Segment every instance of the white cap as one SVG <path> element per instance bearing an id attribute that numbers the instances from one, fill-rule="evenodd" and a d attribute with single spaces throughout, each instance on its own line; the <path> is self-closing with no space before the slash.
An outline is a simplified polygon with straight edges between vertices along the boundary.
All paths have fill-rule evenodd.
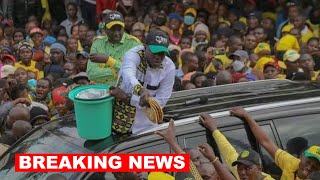
<path id="1" fill-rule="evenodd" d="M 14 74 L 14 73 L 16 69 L 14 66 L 10 65 L 4 65 L 3 67 L 2 65 L 1 72 L 1 78 L 5 78 L 10 75 L 13 74 Z"/>

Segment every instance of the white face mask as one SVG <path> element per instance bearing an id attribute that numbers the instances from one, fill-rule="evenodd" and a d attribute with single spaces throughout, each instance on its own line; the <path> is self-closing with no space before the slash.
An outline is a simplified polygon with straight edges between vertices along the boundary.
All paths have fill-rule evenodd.
<path id="1" fill-rule="evenodd" d="M 245 66 L 244 62 L 237 60 L 235 60 L 232 65 L 234 70 L 237 72 L 238 72 L 242 70 L 243 70 L 243 69 Z"/>

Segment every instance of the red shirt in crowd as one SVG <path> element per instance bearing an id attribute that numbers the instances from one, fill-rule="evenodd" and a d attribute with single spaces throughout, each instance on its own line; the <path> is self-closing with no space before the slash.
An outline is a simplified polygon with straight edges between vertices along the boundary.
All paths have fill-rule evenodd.
<path id="1" fill-rule="evenodd" d="M 99 15 L 105 10 L 107 9 L 114 10 L 116 9 L 116 6 L 117 0 L 96 0 L 96 14 Z"/>

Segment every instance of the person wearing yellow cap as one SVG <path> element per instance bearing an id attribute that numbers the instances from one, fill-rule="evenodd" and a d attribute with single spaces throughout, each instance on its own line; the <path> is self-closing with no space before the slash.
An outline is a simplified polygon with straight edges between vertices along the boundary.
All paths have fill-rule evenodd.
<path id="1" fill-rule="evenodd" d="M 254 69 L 258 70 L 259 71 L 264 73 L 264 77 L 266 77 L 266 67 L 268 66 L 269 68 L 271 63 L 274 66 L 271 68 L 267 69 L 268 70 L 270 69 L 273 73 L 277 73 L 276 74 L 274 77 L 278 79 L 285 79 L 287 75 L 283 74 L 282 70 L 284 70 L 287 68 L 286 64 L 282 61 L 280 61 L 273 57 L 261 57 L 256 63 L 254 67 Z M 270 79 L 271 78 L 269 77 L 273 75 L 267 75 L 268 77 L 266 78 Z M 278 72 L 275 72 L 276 71 Z"/>
<path id="2" fill-rule="evenodd" d="M 263 72 L 263 71 L 265 64 L 270 63 L 272 63 L 276 61 L 271 57 L 260 57 L 262 58 L 258 59 L 254 67 L 254 69 L 259 70 L 257 71 Z"/>
<path id="3" fill-rule="evenodd" d="M 292 49 L 293 50 L 300 51 L 300 46 L 298 41 L 296 37 L 290 34 L 287 34 L 281 38 L 275 45 L 275 50 L 279 52 L 283 52 L 283 53 L 288 50 Z"/>
<path id="4" fill-rule="evenodd" d="M 195 27 L 194 24 L 196 21 L 195 19 L 197 15 L 197 12 L 195 8 L 189 8 L 185 11 L 184 16 L 183 22 L 184 22 L 181 26 L 180 31 L 181 35 L 184 31 L 188 30 L 193 31 Z"/>
<path id="5" fill-rule="evenodd" d="M 236 108 L 233 108 L 230 113 L 231 115 L 239 118 L 247 124 L 251 130 L 254 136 L 261 145 L 266 149 L 270 156 L 274 158 L 275 163 L 282 171 L 281 180 L 299 180 L 306 179 L 310 174 L 314 172 L 319 171 L 320 167 L 320 146 L 316 145 L 313 145 L 307 148 L 301 156 L 297 158 L 285 151 L 279 148 L 268 135 L 263 128 L 259 126 L 253 118 L 247 111 L 240 107 Z"/>
<path id="6" fill-rule="evenodd" d="M 264 65 L 264 69 L 263 71 L 265 79 L 282 79 L 282 77 L 280 73 L 281 72 L 281 68 L 279 67 L 277 63 L 273 62 L 275 63 L 268 63 Z"/>
<path id="7" fill-rule="evenodd" d="M 286 36 L 284 35 L 288 34 L 291 30 L 292 29 L 295 27 L 291 24 L 287 24 L 289 25 L 286 25 L 282 28 L 281 33 L 281 37 Z"/>
<path id="8" fill-rule="evenodd" d="M 116 11 L 111 11 L 106 14 L 105 27 L 106 32 L 107 36 L 100 38 L 95 40 L 91 47 L 90 55 L 87 67 L 87 73 L 90 81 L 94 81 L 97 83 L 101 83 L 109 85 L 115 85 L 122 62 L 122 58 L 125 53 L 130 49 L 134 47 L 142 44 L 137 38 L 124 32 L 124 20 L 122 14 Z"/>
<path id="9" fill-rule="evenodd" d="M 300 55 L 297 51 L 293 50 L 288 50 L 288 52 L 287 50 L 283 56 L 283 60 L 286 66 L 286 74 L 288 74 L 296 72 L 299 70 L 298 61 L 299 57 L 300 59 Z"/>
<path id="10" fill-rule="evenodd" d="M 259 43 L 254 50 L 254 53 L 258 55 L 259 57 L 270 56 L 271 54 L 271 48 L 269 44 L 267 43 Z"/>

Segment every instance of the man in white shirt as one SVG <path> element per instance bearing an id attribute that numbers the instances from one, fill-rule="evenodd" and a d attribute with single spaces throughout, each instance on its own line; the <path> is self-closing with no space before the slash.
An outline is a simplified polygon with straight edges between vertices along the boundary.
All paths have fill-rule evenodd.
<path id="1" fill-rule="evenodd" d="M 159 30 L 154 31 L 150 32 L 146 38 L 146 44 L 143 46 L 137 46 L 127 51 L 123 58 L 123 62 L 118 77 L 117 88 L 111 88 L 111 94 L 117 98 L 114 107 L 114 112 L 113 131 L 117 133 L 128 133 L 132 132 L 133 134 L 156 125 L 149 120 L 145 112 L 144 107 L 149 106 L 148 101 L 148 97 L 153 97 L 163 109 L 171 95 L 175 77 L 175 66 L 171 59 L 167 57 L 169 41 L 165 33 Z"/>

